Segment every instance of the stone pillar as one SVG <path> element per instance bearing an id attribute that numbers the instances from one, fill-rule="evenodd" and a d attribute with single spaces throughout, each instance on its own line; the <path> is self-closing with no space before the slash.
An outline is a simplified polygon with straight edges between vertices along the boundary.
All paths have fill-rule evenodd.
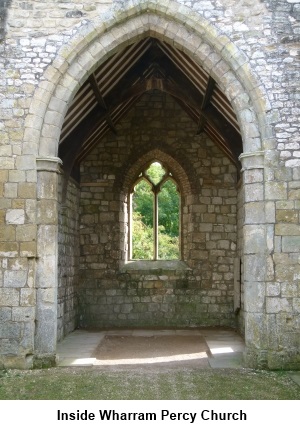
<path id="1" fill-rule="evenodd" d="M 265 302 L 266 290 L 266 284 L 269 274 L 269 254 L 267 246 L 267 231 L 268 231 L 266 215 L 266 205 L 264 193 L 264 152 L 243 153 L 240 157 L 242 165 L 244 204 L 243 243 L 242 259 L 243 263 L 245 332 L 245 341 L 246 345 L 245 356 L 245 364 L 250 367 L 257 368 L 262 368 L 267 367 L 267 354 L 268 344 L 266 324 Z"/>
<path id="2" fill-rule="evenodd" d="M 57 277 L 58 233 L 58 179 L 60 159 L 55 157 L 39 157 L 37 161 L 38 181 L 37 200 L 37 255 L 36 278 L 36 320 L 35 343 L 35 366 L 38 367 L 50 366 L 55 364 L 57 333 Z"/>

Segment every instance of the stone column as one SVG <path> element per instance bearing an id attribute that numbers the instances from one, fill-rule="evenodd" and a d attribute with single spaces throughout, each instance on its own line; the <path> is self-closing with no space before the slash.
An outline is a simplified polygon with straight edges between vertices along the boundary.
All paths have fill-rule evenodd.
<path id="1" fill-rule="evenodd" d="M 57 265 L 58 243 L 58 183 L 59 165 L 62 163 L 60 159 L 55 157 L 41 157 L 37 159 L 38 183 L 37 200 L 37 255 L 36 278 L 36 320 L 35 343 L 35 367 L 47 367 L 55 364 L 57 333 Z"/>
<path id="2" fill-rule="evenodd" d="M 259 151 L 251 153 L 245 153 L 240 156 L 240 160 L 242 164 L 244 203 L 243 246 L 242 258 L 243 262 L 245 332 L 245 341 L 246 345 L 245 356 L 245 364 L 250 367 L 257 368 L 262 368 L 267 367 L 267 355 L 268 343 L 266 325 L 265 303 L 266 289 L 266 282 L 268 278 L 269 260 L 267 245 L 267 226 L 266 205 L 264 193 L 264 152 Z"/>

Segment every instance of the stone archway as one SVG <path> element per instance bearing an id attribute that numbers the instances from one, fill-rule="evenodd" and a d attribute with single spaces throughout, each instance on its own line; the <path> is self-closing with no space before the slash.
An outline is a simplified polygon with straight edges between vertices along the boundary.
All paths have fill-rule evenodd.
<path id="1" fill-rule="evenodd" d="M 97 22 L 87 24 L 77 34 L 58 54 L 52 65 L 47 69 L 42 87 L 36 91 L 26 123 L 25 142 L 36 145 L 40 208 L 38 215 L 38 225 L 39 260 L 37 264 L 37 321 L 36 348 L 37 354 L 55 354 L 56 336 L 56 324 L 57 246 L 57 225 L 53 216 L 57 211 L 57 175 L 58 169 L 57 148 L 61 128 L 68 104 L 81 84 L 94 69 L 117 50 L 146 35 L 150 35 L 178 45 L 184 51 L 204 67 L 215 79 L 228 97 L 237 114 L 243 139 L 244 154 L 241 158 L 246 178 L 246 186 L 243 192 L 245 198 L 246 212 L 251 211 L 254 188 L 255 192 L 254 200 L 263 202 L 263 182 L 264 154 L 263 150 L 265 135 L 264 121 L 266 98 L 261 92 L 258 81 L 249 67 L 248 60 L 227 37 L 223 35 L 211 24 L 187 8 L 181 7 L 179 12 L 176 2 L 172 2 L 166 10 L 157 2 L 147 2 L 124 11 L 112 12 L 110 16 L 100 17 Z M 266 274 L 264 267 L 267 267 L 266 238 L 266 228 L 248 224 L 246 230 L 252 239 L 245 241 L 244 248 L 245 257 L 244 268 L 245 281 L 250 284 L 246 294 L 246 331 L 249 341 L 249 350 L 260 350 L 260 339 L 252 343 L 254 326 L 262 326 L 257 318 L 263 318 L 262 306 L 253 297 L 263 297 L 263 284 Z M 46 301 L 44 285 L 45 279 L 50 286 Z M 53 194 L 45 193 L 45 187 L 50 185 Z M 51 217 L 44 216 L 50 209 Z M 263 270 L 253 271 L 253 267 L 258 267 Z"/>

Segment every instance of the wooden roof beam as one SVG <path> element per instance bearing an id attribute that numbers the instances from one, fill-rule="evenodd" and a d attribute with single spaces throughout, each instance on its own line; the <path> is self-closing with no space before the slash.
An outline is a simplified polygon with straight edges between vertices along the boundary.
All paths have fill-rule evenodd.
<path id="1" fill-rule="evenodd" d="M 214 79 L 210 76 L 209 77 L 204 96 L 201 105 L 201 111 L 205 110 L 205 109 L 208 105 L 212 96 L 215 86 L 216 83 Z M 206 120 L 202 113 L 201 113 L 199 118 L 197 130 L 196 135 L 199 135 L 204 129 L 205 124 Z"/>
<path id="2" fill-rule="evenodd" d="M 213 92 L 213 84 L 212 80 L 210 81 L 209 88 L 206 92 L 207 94 L 206 99 L 188 78 L 175 63 L 165 56 L 160 62 L 161 67 L 169 78 L 181 88 L 184 89 L 185 98 L 183 100 L 186 104 L 190 104 L 198 113 L 199 119 L 201 115 L 205 121 L 209 121 L 212 127 L 216 128 L 225 140 L 231 153 L 235 154 L 236 158 L 242 153 L 242 141 L 240 133 L 236 131 L 233 125 L 229 123 L 227 119 L 209 102 L 211 96 L 210 92 Z M 206 107 L 202 111 L 201 108 L 202 105 Z"/>
<path id="3" fill-rule="evenodd" d="M 103 108 L 106 112 L 105 118 L 110 128 L 115 135 L 117 135 L 117 131 L 109 113 L 107 107 L 103 98 L 94 73 L 89 77 L 89 82 L 91 86 L 97 101 L 101 108 Z"/>

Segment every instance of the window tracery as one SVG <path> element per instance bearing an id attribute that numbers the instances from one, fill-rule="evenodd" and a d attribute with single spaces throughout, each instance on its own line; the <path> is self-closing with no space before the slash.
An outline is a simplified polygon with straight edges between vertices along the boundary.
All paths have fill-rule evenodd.
<path id="1" fill-rule="evenodd" d="M 130 195 L 130 214 L 129 218 L 130 222 L 129 231 L 130 238 L 129 243 L 129 259 L 140 260 L 169 260 L 180 259 L 180 194 L 178 186 L 170 170 L 161 163 L 157 161 L 153 161 L 144 168 L 138 176 L 132 187 Z"/>

